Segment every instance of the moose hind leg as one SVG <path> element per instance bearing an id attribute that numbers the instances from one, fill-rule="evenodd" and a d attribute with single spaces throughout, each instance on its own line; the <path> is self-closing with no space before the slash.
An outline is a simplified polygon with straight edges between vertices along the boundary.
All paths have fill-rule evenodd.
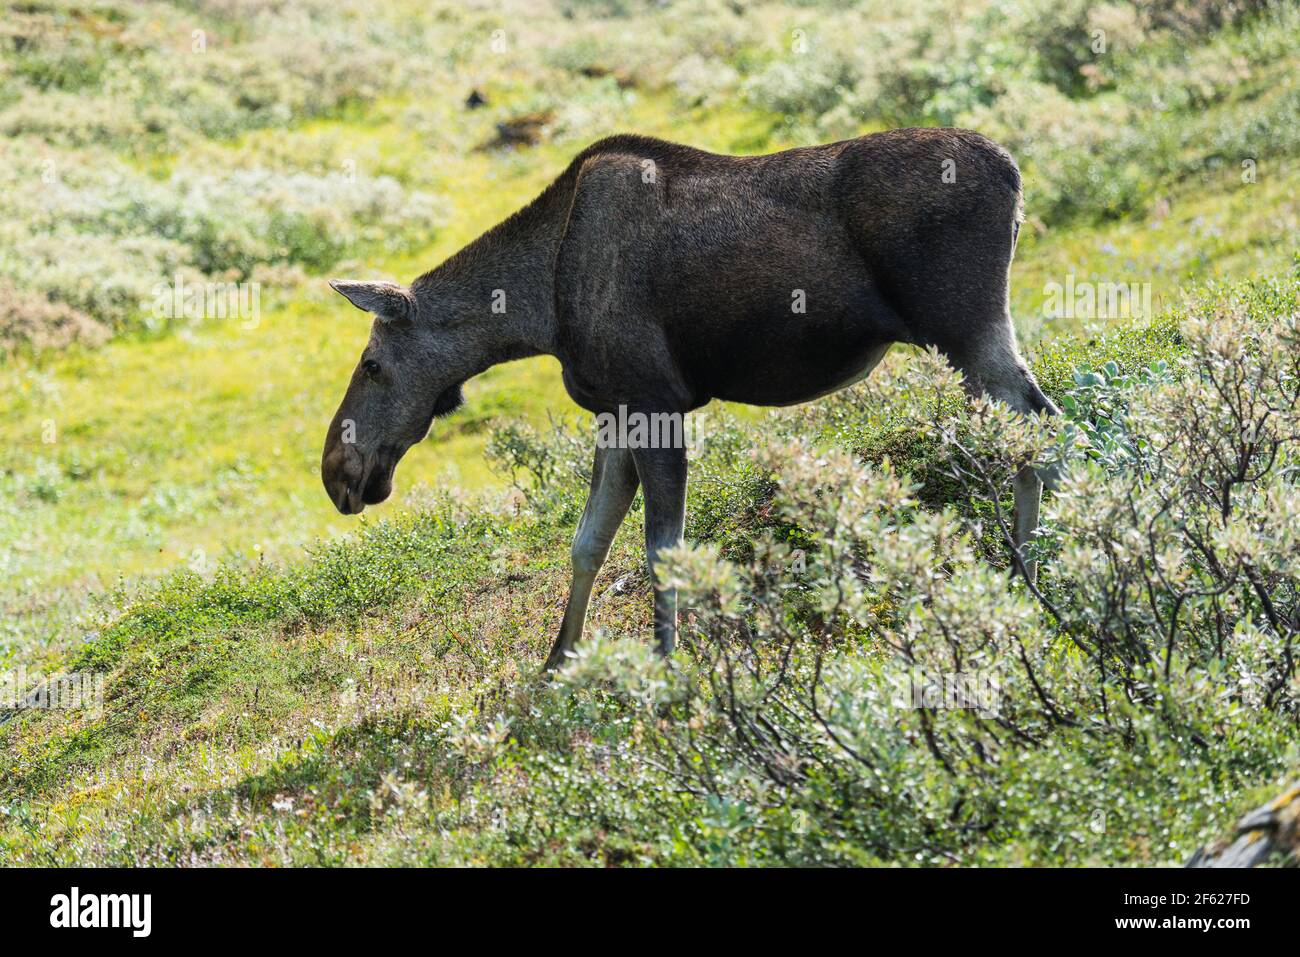
<path id="1" fill-rule="evenodd" d="M 1013 327 L 1009 315 L 994 324 L 987 337 L 973 336 L 974 344 L 947 351 L 950 361 L 964 373 L 967 391 L 1002 401 L 1023 414 L 1059 414 L 1059 410 L 1041 390 L 1017 348 Z M 1024 555 L 1023 549 L 1038 527 L 1041 496 L 1045 477 L 1050 481 L 1055 476 L 1043 475 L 1027 464 L 1016 474 L 1013 484 L 1015 511 L 1013 523 L 1013 541 L 1029 583 L 1036 582 L 1037 562 Z"/>
<path id="2" fill-rule="evenodd" d="M 658 652 L 666 656 L 674 650 L 677 631 L 677 594 L 675 589 L 659 587 L 658 565 L 661 550 L 680 544 L 683 538 L 687 479 L 687 462 L 685 448 L 638 449 L 634 452 L 637 469 L 644 487 L 646 556 L 654 593 L 654 621 Z"/>
<path id="3" fill-rule="evenodd" d="M 1013 481 L 1014 500 L 1015 506 L 1013 532 L 1013 540 L 1023 566 L 1025 576 L 1031 584 L 1036 582 L 1037 574 L 1037 561 L 1024 553 L 1024 548 L 1038 527 L 1040 506 L 1043 483 L 1032 467 L 1027 464 L 1018 472 Z"/>
<path id="4" fill-rule="evenodd" d="M 632 502 L 638 487 L 637 472 L 630 452 L 625 449 L 598 447 L 595 453 L 591 486 L 588 499 L 576 531 L 571 550 L 573 581 L 559 633 L 544 666 L 546 672 L 562 665 L 581 638 L 591 593 L 597 573 L 605 561 L 614 538 Z"/>

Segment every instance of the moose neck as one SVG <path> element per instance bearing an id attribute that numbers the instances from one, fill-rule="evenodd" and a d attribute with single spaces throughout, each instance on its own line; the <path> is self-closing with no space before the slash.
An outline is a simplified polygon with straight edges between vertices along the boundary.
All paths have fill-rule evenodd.
<path id="1" fill-rule="evenodd" d="M 420 311 L 443 321 L 472 324 L 481 333 L 473 338 L 481 345 L 480 372 L 499 363 L 555 351 L 554 265 L 572 195 L 572 176 L 567 171 L 530 204 L 506 219 L 413 283 L 410 289 L 420 303 Z"/>

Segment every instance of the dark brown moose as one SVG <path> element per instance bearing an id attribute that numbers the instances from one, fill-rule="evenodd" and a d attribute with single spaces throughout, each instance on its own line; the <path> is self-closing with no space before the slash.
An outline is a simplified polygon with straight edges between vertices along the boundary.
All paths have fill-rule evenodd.
<path id="1" fill-rule="evenodd" d="M 433 419 L 458 407 L 464 381 L 499 363 L 541 354 L 557 357 L 572 401 L 596 414 L 680 417 L 714 399 L 762 405 L 800 404 L 844 387 L 867 376 L 894 342 L 936 347 L 963 373 L 967 386 L 1027 414 L 1056 412 L 1019 355 L 1008 306 L 1008 277 L 1021 215 L 1021 176 L 1009 153 L 979 134 L 955 129 L 907 129 L 761 156 L 724 156 L 632 134 L 607 138 L 585 149 L 536 199 L 407 287 L 387 282 L 333 281 L 332 287 L 377 319 L 325 440 L 321 479 L 338 510 L 350 515 L 389 496 L 396 462 L 427 434 Z M 688 463 L 685 444 L 597 442 L 589 497 L 572 546 L 573 582 L 559 634 L 545 666 L 561 665 L 581 636 L 593 582 L 639 486 L 644 490 L 646 553 L 653 581 L 659 552 L 682 539 Z M 1015 479 L 1015 540 L 1023 544 L 1036 527 L 1042 483 L 1028 465 Z M 657 647 L 667 655 L 675 645 L 677 600 L 673 589 L 654 590 Z"/>

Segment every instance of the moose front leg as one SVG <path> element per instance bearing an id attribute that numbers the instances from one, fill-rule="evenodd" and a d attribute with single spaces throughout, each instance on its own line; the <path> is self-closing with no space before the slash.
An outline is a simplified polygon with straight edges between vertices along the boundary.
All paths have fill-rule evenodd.
<path id="1" fill-rule="evenodd" d="M 596 575 L 607 557 L 611 544 L 634 497 L 638 486 L 637 472 L 630 453 L 627 449 L 598 447 L 595 452 L 590 492 L 576 531 L 571 551 L 573 582 L 559 634 L 543 669 L 549 671 L 562 665 L 582 636 L 590 596 Z"/>
<path id="2" fill-rule="evenodd" d="M 654 594 L 654 623 L 658 650 L 664 655 L 670 654 L 675 646 L 677 623 L 677 600 L 676 589 L 659 589 L 657 570 L 660 552 L 681 542 L 684 528 L 687 469 L 685 448 L 634 449 L 633 455 L 644 491 L 646 549 L 647 561 Z"/>

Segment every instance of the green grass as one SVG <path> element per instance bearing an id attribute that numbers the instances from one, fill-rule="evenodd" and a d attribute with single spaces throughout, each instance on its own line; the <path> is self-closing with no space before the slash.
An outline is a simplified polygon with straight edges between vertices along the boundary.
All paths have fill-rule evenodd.
<path id="1" fill-rule="evenodd" d="M 1289 267 L 1295 255 L 1300 224 L 1300 163 L 1286 158 L 1250 184 L 1241 182 L 1239 171 L 1227 170 L 1198 175 L 1164 191 L 1152 214 L 1132 216 L 1118 222 L 1048 230 L 1040 235 L 1031 223 L 1023 228 L 1012 275 L 1012 308 L 1020 333 L 1031 342 L 1047 341 L 1064 331 L 1075 331 L 1082 323 L 1043 319 L 1044 287 L 1048 282 L 1064 283 L 1070 273 L 1079 281 L 1131 283 L 1152 283 L 1151 298 L 1154 313 L 1179 305 L 1186 288 L 1201 282 L 1272 275 Z"/>
<path id="2" fill-rule="evenodd" d="M 455 522 L 427 515 L 373 525 L 358 541 L 323 547 L 311 563 L 280 571 L 261 566 L 225 571 L 209 584 L 194 575 L 176 576 L 76 655 L 72 667 L 110 675 L 105 716 L 60 724 L 22 721 L 8 727 L 0 783 L 8 797 L 0 857 L 8 863 L 126 859 L 139 862 L 349 863 L 403 853 L 395 834 L 391 843 L 377 836 L 371 799 L 390 800 L 374 786 L 390 768 L 434 794 L 428 814 L 466 816 L 428 745 L 444 740 L 452 713 L 507 693 L 520 679 L 520 663 L 536 660 L 558 617 L 564 570 L 558 530 L 474 517 Z M 594 623 L 634 629 L 641 618 L 631 595 L 598 611 Z M 42 852 L 22 845 L 24 828 L 38 828 Z M 227 831 L 231 820 L 246 815 L 250 830 Z M 634 561 L 625 546 L 622 565 Z"/>
<path id="3" fill-rule="evenodd" d="M 104 712 L 30 712 L 0 726 L 0 864 L 197 865 L 759 864 L 821 859 L 799 857 L 798 808 L 763 811 L 675 792 L 636 756 L 641 730 L 610 696 L 569 697 L 537 678 L 536 670 L 560 621 L 568 578 L 566 539 L 581 483 L 572 481 L 537 512 L 429 501 L 420 510 L 393 510 L 357 535 L 318 545 L 293 563 L 235 560 L 206 576 L 182 571 L 162 579 L 107 626 L 61 656 L 64 668 L 105 680 Z M 1254 806 L 1292 737 L 1288 726 L 1260 721 L 1231 774 L 1210 781 L 1159 740 L 1138 751 L 1065 736 L 1014 773 L 1019 822 L 971 851 L 970 861 L 988 864 L 1099 863 L 1162 864 L 1181 859 L 1221 829 L 1224 809 Z M 753 433 L 717 429 L 692 486 L 692 534 L 731 548 L 752 540 L 768 519 L 769 491 L 746 457 L 733 454 Z M 643 648 L 651 622 L 635 510 L 601 576 L 588 627 L 592 638 L 631 651 Z M 1098 339 L 1063 339 L 1042 352 L 1044 383 L 1059 394 L 1063 370 L 1111 361 L 1128 370 L 1158 359 L 1177 361 L 1183 347 L 1165 320 Z M 830 436 L 873 462 L 888 454 L 922 480 L 941 466 L 939 451 L 912 435 L 908 443 L 885 414 Z M 1290 278 L 1206 289 L 1197 299 L 1198 311 L 1237 305 L 1259 320 L 1300 307 L 1300 283 Z M 1110 832 L 1059 833 L 1059 817 L 1107 806 Z M 1057 760 L 1089 771 L 1068 792 L 1044 801 Z M 835 847 L 814 852 L 842 862 L 879 863 L 868 849 Z M 780 427 L 763 423 L 764 435 L 780 442 Z M 803 427 L 792 412 L 784 429 Z M 1119 790 L 1130 800 L 1111 807 Z"/>

